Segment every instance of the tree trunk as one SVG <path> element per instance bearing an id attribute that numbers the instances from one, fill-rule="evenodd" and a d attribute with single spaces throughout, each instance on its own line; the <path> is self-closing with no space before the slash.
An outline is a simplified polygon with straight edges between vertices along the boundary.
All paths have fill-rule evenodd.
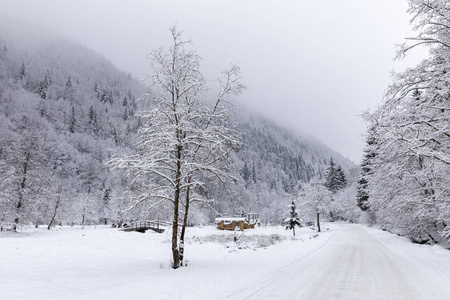
<path id="1" fill-rule="evenodd" d="M 321 232 L 320 224 L 320 220 L 319 215 L 321 214 L 317 213 L 317 224 L 318 232 Z"/>
<path id="2" fill-rule="evenodd" d="M 292 227 L 293 231 L 293 236 L 295 236 L 295 225 Z"/>
<path id="3" fill-rule="evenodd" d="M 15 227 L 14 225 L 15 232 L 18 224 L 20 220 L 19 214 L 20 216 L 20 210 L 23 204 L 23 197 L 24 189 L 26 188 L 28 167 L 30 159 L 30 153 L 28 152 L 25 159 L 23 167 L 23 177 L 20 186 L 19 196 L 19 200 L 16 206 L 17 214 L 17 215 L 14 221 L 16 225 Z"/>
<path id="4" fill-rule="evenodd" d="M 172 267 L 175 269 L 179 267 L 179 258 L 177 236 L 178 238 L 178 225 L 179 205 L 179 191 L 175 191 L 174 202 L 174 212 L 172 230 L 172 247 L 173 263 Z"/>
<path id="5" fill-rule="evenodd" d="M 190 200 L 190 186 L 188 186 L 186 192 L 186 196 L 185 211 L 180 238 L 180 242 L 179 257 L 181 267 L 183 265 L 184 255 L 184 238 L 188 219 L 188 215 Z M 190 179 L 189 177 L 188 183 L 190 183 Z"/>
<path id="6" fill-rule="evenodd" d="M 57 212 L 57 211 L 59 207 L 61 197 L 60 193 L 55 204 L 55 206 L 54 210 L 53 215 L 49 224 L 47 228 L 49 230 L 50 230 L 52 223 L 55 219 Z"/>
<path id="7" fill-rule="evenodd" d="M 177 159 L 176 182 L 176 186 L 174 196 L 174 212 L 172 230 L 172 249 L 173 263 L 172 268 L 177 269 L 180 264 L 179 258 L 178 243 L 178 229 L 179 207 L 180 188 L 181 184 L 181 158 L 182 146 L 177 146 L 177 155 L 178 161 Z"/>
<path id="8" fill-rule="evenodd" d="M 89 204 L 90 192 L 90 188 L 88 188 L 88 194 L 86 198 L 86 200 L 83 206 L 82 215 L 81 225 L 84 230 L 85 219 L 86 213 L 87 213 L 87 209 Z"/>

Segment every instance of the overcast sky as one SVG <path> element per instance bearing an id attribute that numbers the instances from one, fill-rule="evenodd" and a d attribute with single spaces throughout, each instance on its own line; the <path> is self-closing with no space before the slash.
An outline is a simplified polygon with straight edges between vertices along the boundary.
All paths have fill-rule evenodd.
<path id="1" fill-rule="evenodd" d="M 206 77 L 214 79 L 231 63 L 238 63 L 241 67 L 245 82 L 251 89 L 237 100 L 255 111 L 267 116 L 289 128 L 315 137 L 357 163 L 361 161 L 365 127 L 360 117 L 361 112 L 380 104 L 384 92 L 391 80 L 389 72 L 415 64 L 422 53 L 401 62 L 394 62 L 395 44 L 401 43 L 406 36 L 411 36 L 406 0 L 273 0 L 269 1 L 255 0 L 190 1 L 150 0 L 129 1 L 121 0 L 77 0 L 0 0 L 1 13 L 39 24 L 65 35 L 101 53 L 120 69 L 129 72 L 139 79 L 151 72 L 149 61 L 145 60 L 146 53 L 158 47 L 170 45 L 169 27 L 176 23 L 192 41 L 199 55 L 203 57 L 203 69 Z"/>

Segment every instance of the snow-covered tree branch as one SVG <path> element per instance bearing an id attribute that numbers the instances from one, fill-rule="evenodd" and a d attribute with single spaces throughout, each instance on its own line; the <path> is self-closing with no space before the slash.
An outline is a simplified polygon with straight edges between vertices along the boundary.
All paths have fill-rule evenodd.
<path id="1" fill-rule="evenodd" d="M 213 176 L 224 185 L 234 177 L 226 170 L 230 152 L 240 146 L 240 136 L 233 126 L 231 105 L 228 100 L 232 97 L 241 94 L 246 88 L 241 82 L 239 67 L 233 65 L 223 73 L 225 78 L 219 82 L 219 94 L 215 102 L 211 105 L 204 99 L 207 89 L 205 80 L 200 70 L 201 59 L 194 50 L 187 49 L 191 42 L 183 39 L 183 33 L 174 26 L 171 30 L 174 44 L 167 50 L 160 48 L 150 53 L 148 57 L 151 61 L 154 73 L 150 78 L 150 86 L 158 93 L 150 96 L 154 109 L 137 113 L 142 118 L 142 126 L 139 130 L 139 140 L 136 154 L 125 156 L 116 156 L 109 163 L 109 167 L 130 169 L 130 175 L 138 176 L 154 187 L 147 187 L 148 199 L 160 203 L 162 198 L 170 201 L 173 205 L 172 248 L 173 267 L 176 268 L 183 264 L 184 250 L 184 235 L 188 218 L 189 206 L 192 201 L 200 201 L 199 195 L 195 193 L 196 189 L 205 187 L 202 181 L 203 176 Z M 184 206 L 184 210 L 180 241 L 178 242 L 178 228 L 180 216 L 180 205 Z"/>

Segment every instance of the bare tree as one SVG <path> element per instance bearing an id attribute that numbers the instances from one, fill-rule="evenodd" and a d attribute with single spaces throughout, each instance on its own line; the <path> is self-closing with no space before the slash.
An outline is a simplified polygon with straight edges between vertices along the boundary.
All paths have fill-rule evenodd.
<path id="1" fill-rule="evenodd" d="M 226 160 L 230 152 L 240 144 L 240 135 L 233 129 L 231 117 L 232 113 L 226 100 L 230 96 L 239 95 L 246 88 L 240 81 L 240 72 L 238 66 L 233 66 L 224 72 L 224 80 L 220 81 L 219 96 L 212 106 L 202 100 L 206 93 L 205 79 L 199 69 L 201 58 L 193 51 L 186 48 L 191 42 L 182 38 L 182 32 L 173 27 L 171 29 L 173 44 L 168 50 L 161 48 L 150 53 L 149 57 L 155 74 L 148 77 L 154 90 L 159 92 L 153 99 L 154 109 L 137 113 L 142 119 L 142 126 L 139 131 L 140 139 L 136 154 L 129 156 L 116 156 L 108 164 L 113 167 L 129 169 L 134 181 L 147 182 L 146 194 L 140 197 L 133 206 L 139 205 L 143 202 L 152 201 L 148 208 L 167 203 L 173 204 L 172 237 L 172 250 L 173 268 L 178 268 L 182 263 L 184 256 L 184 236 L 189 213 L 189 206 L 192 202 L 205 200 L 195 190 L 204 187 L 201 177 L 211 175 L 224 184 L 233 176 L 220 164 Z M 180 213 L 183 207 L 184 211 L 180 241 L 178 241 Z"/>
<path id="2" fill-rule="evenodd" d="M 324 185 L 324 183 L 316 179 L 312 179 L 310 183 L 309 183 L 304 187 L 300 196 L 301 205 L 301 209 L 308 217 L 316 219 L 317 227 L 318 232 L 321 232 L 320 221 L 320 216 L 329 214 L 332 209 L 332 200 L 331 193 Z"/>

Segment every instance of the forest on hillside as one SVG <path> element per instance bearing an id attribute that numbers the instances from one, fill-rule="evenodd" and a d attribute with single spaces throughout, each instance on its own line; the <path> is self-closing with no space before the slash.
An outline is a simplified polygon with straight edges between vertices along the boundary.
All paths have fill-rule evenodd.
<path id="1" fill-rule="evenodd" d="M 53 219 L 64 224 L 94 224 L 153 218 L 170 219 L 171 210 L 166 206 L 151 207 L 142 205 L 129 209 L 142 192 L 125 170 L 114 170 L 106 165 L 114 153 L 131 154 L 136 152 L 144 118 L 139 113 L 154 108 L 154 92 L 129 74 L 120 71 L 100 55 L 69 40 L 31 29 L 16 29 L 11 26 L 1 26 L 0 34 L 0 223 L 24 225 L 47 224 Z M 234 116 L 235 129 L 241 140 L 240 146 L 230 152 L 226 167 L 233 179 L 228 186 L 220 186 L 206 176 L 202 177 L 203 185 L 196 188 L 196 194 L 204 200 L 191 208 L 190 224 L 203 224 L 211 222 L 216 212 L 238 214 L 242 212 L 259 212 L 264 223 L 281 223 L 285 217 L 288 204 L 312 178 L 323 178 L 331 158 L 342 167 L 348 179 L 348 188 L 336 198 L 347 206 L 345 218 L 356 220 L 354 192 L 355 166 L 341 155 L 313 139 L 297 135 L 260 116 L 253 115 L 237 105 L 234 110 L 239 112 Z"/>
<path id="2" fill-rule="evenodd" d="M 116 147 L 128 147 L 133 144 L 133 139 L 139 124 L 135 114 L 139 104 L 135 96 L 144 93 L 144 88 L 129 75 L 118 71 L 105 59 L 83 47 L 62 39 L 43 36 L 38 45 L 29 45 L 26 40 L 18 40 L 2 34 L 0 38 L 0 72 L 1 152 L 1 200 L 2 219 L 22 224 L 50 222 L 54 213 L 68 222 L 84 222 L 107 218 L 110 213 L 108 207 L 113 199 L 112 187 L 121 183 L 106 174 L 103 162 L 108 156 L 109 149 Z"/>

